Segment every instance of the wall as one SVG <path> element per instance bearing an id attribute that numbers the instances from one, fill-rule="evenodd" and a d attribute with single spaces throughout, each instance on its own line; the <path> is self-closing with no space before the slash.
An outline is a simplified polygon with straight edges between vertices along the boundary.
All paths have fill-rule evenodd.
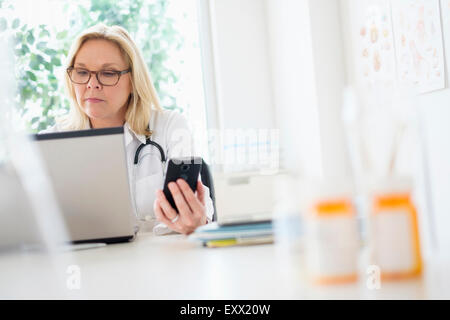
<path id="1" fill-rule="evenodd" d="M 277 126 L 280 130 L 281 147 L 284 153 L 286 169 L 305 175 L 321 176 L 323 172 L 322 167 L 322 154 L 320 146 L 320 137 L 319 118 L 317 106 L 317 96 L 314 65 L 314 53 L 312 48 L 311 29 L 309 15 L 309 5 L 307 1 L 284 0 L 285 1 L 269 0 L 267 4 L 267 13 L 270 62 L 273 81 L 272 86 L 274 97 L 274 106 Z"/>
<path id="2" fill-rule="evenodd" d="M 284 167 L 292 171 L 308 176 L 349 176 L 349 167 L 344 138 L 339 119 L 344 81 L 344 71 L 340 30 L 339 6 L 335 0 L 248 0 L 244 1 L 232 0 L 216 0 L 210 2 L 217 92 L 217 101 L 221 128 L 276 128 L 280 130 L 280 140 L 281 154 Z"/>
<path id="3" fill-rule="evenodd" d="M 216 0 L 210 2 L 214 46 L 215 53 L 218 105 L 222 128 L 274 128 L 274 115 L 268 55 L 268 47 L 266 34 L 265 3 L 260 0 Z"/>
<path id="4" fill-rule="evenodd" d="M 304 177 L 349 177 L 350 170 L 340 118 L 342 99 L 342 92 L 345 82 L 345 73 L 339 10 L 339 3 L 334 0 L 215 0 L 209 2 L 211 27 L 211 38 L 214 63 L 218 111 L 218 122 L 220 129 L 235 128 L 279 128 L 280 135 L 281 163 L 284 169 Z M 227 197 L 231 192 L 218 190 L 219 196 L 226 201 L 236 201 Z M 221 176 L 215 175 L 217 179 L 225 179 Z"/>
<path id="5" fill-rule="evenodd" d="M 341 121 L 342 92 L 345 82 L 345 73 L 339 9 L 339 3 L 333 0 L 277 0 L 267 0 L 267 18 L 272 70 L 274 96 L 277 124 L 280 129 L 284 146 L 287 168 L 299 172 L 302 176 L 346 178 L 351 174 Z"/>
<path id="6" fill-rule="evenodd" d="M 313 40 L 314 64 L 316 77 L 316 86 L 318 103 L 317 107 L 319 111 L 319 121 L 321 137 L 321 143 L 324 177 L 329 177 L 348 178 L 350 174 L 350 169 L 341 117 L 343 89 L 345 85 L 345 72 L 343 50 L 343 44 L 341 34 L 341 21 L 339 13 L 339 3 L 334 0 L 309 0 L 310 9 L 309 13 L 311 22 L 311 37 Z"/>

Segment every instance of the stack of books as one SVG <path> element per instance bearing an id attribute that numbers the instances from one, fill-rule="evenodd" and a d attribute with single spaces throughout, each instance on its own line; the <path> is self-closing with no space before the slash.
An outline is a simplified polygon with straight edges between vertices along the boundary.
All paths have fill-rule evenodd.
<path id="1" fill-rule="evenodd" d="M 204 246 L 214 248 L 241 245 L 248 245 L 272 243 L 274 242 L 272 222 L 263 222 L 226 225 L 221 225 L 216 222 L 202 226 L 196 229 L 196 231 L 189 236 L 190 240 L 201 242 Z"/>

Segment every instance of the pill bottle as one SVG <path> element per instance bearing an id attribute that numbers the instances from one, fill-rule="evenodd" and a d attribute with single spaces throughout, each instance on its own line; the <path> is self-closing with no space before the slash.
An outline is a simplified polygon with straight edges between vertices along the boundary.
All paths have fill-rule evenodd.
<path id="1" fill-rule="evenodd" d="M 408 278 L 420 276 L 422 272 L 422 264 L 417 213 L 412 197 L 412 180 L 404 177 L 397 177 L 385 179 L 377 182 L 370 193 L 371 205 L 371 209 L 369 221 L 369 238 L 370 258 L 371 264 L 378 266 L 381 274 L 381 280 L 392 280 Z"/>
<path id="2" fill-rule="evenodd" d="M 358 279 L 358 263 L 360 244 L 356 213 L 351 194 L 329 192 L 322 192 L 311 201 L 305 221 L 306 229 L 306 262 L 308 278 L 315 284 L 324 285 L 356 282 Z"/>

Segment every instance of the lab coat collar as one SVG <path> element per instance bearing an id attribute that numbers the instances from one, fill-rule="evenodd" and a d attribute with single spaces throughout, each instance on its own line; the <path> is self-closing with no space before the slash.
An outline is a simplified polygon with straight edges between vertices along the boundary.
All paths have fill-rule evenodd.
<path id="1" fill-rule="evenodd" d="M 132 142 L 134 138 L 138 139 L 142 144 L 145 144 L 146 143 L 146 139 L 145 135 L 135 133 L 131 128 L 128 123 L 127 121 L 124 125 L 125 144 L 127 146 Z"/>

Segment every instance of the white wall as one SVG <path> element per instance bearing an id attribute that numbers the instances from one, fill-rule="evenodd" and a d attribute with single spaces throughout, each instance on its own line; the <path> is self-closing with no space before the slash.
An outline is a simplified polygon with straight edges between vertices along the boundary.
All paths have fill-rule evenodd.
<path id="1" fill-rule="evenodd" d="M 314 62 L 320 126 L 323 168 L 324 172 L 324 177 L 331 177 L 348 178 L 350 174 L 350 167 L 349 163 L 341 118 L 342 102 L 342 96 L 345 83 L 345 72 L 343 50 L 343 45 L 341 33 L 341 24 L 339 12 L 339 3 L 334 0 L 309 0 L 312 37 L 313 42 Z"/>
<path id="2" fill-rule="evenodd" d="M 218 124 L 221 129 L 238 128 L 277 128 L 280 133 L 280 161 L 283 169 L 303 177 L 348 177 L 350 173 L 345 143 L 340 118 L 342 91 L 345 80 L 338 1 L 331 0 L 214 0 L 208 2 L 210 16 L 212 51 L 214 69 Z M 218 203 L 238 204 L 235 209 L 227 207 L 220 214 L 232 214 L 239 211 L 241 204 L 249 211 L 261 210 L 258 188 L 244 200 L 231 197 L 233 188 L 240 188 L 229 183 L 233 177 L 216 174 Z"/>
<path id="3" fill-rule="evenodd" d="M 420 112 L 420 117 L 423 121 L 425 132 L 426 144 L 428 159 L 428 166 L 430 182 L 431 204 L 430 210 L 433 215 L 433 224 L 436 228 L 438 244 L 441 252 L 446 252 L 448 257 L 450 257 L 450 232 L 447 231 L 450 226 L 450 128 L 449 124 L 450 114 L 450 90 L 448 87 L 450 80 L 449 68 L 450 62 L 450 7 L 447 1 L 441 1 L 441 9 L 444 47 L 446 70 L 446 89 L 419 96 Z"/>
<path id="4" fill-rule="evenodd" d="M 280 128 L 280 143 L 282 160 L 286 168 L 307 176 L 349 176 L 349 167 L 340 119 L 341 96 L 345 78 L 340 33 L 339 6 L 335 0 L 215 0 L 210 2 L 216 78 L 217 84 L 217 98 L 221 128 Z"/>
<path id="5" fill-rule="evenodd" d="M 309 6 L 307 1 L 285 0 L 267 0 L 267 12 L 269 47 L 272 77 L 272 85 L 274 97 L 274 106 L 277 127 L 280 128 L 280 142 L 283 153 L 286 168 L 303 175 L 322 176 L 322 155 L 320 145 L 320 133 L 314 63 L 314 53 L 312 48 L 311 29 L 309 15 Z"/>
<path id="6" fill-rule="evenodd" d="M 213 31 L 214 55 L 216 66 L 216 73 L 218 105 L 222 128 L 274 128 L 273 103 L 268 56 L 268 48 L 266 32 L 265 1 L 259 0 L 215 0 L 210 2 L 210 11 Z"/>
<path id="7" fill-rule="evenodd" d="M 345 73 L 339 9 L 339 3 L 334 0 L 267 0 L 267 18 L 272 70 L 274 95 L 277 124 L 281 131 L 283 149 L 288 169 L 297 171 L 303 176 L 327 177 L 349 177 L 350 169 L 341 121 L 342 92 L 345 82 Z"/>

